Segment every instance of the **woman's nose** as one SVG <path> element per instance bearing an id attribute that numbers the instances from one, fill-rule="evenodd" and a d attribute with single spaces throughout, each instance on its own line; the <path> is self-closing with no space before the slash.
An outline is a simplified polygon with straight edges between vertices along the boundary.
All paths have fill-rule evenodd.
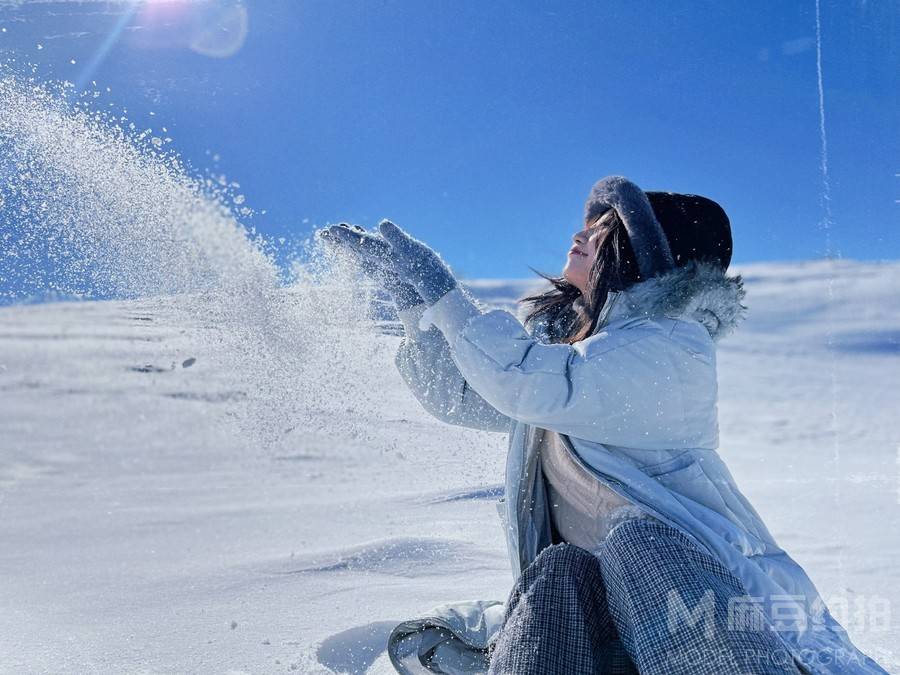
<path id="1" fill-rule="evenodd" d="M 583 245 L 584 241 L 584 230 L 575 233 L 572 237 L 573 242 L 578 245 Z"/>

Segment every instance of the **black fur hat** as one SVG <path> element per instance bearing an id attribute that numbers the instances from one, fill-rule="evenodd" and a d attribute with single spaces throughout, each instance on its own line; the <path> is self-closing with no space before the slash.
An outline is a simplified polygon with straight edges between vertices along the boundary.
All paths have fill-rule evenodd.
<path id="1" fill-rule="evenodd" d="M 698 195 L 643 190 L 623 176 L 609 176 L 597 182 L 593 187 L 585 205 L 585 223 L 590 222 L 610 208 L 614 208 L 625 225 L 643 278 L 647 279 L 675 268 L 683 266 L 692 260 L 712 261 L 724 271 L 731 262 L 733 244 L 729 219 L 720 205 L 708 198 Z"/>

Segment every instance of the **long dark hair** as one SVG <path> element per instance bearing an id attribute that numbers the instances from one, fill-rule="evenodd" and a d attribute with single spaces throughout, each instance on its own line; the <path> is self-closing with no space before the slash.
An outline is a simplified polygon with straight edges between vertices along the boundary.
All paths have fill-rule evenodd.
<path id="1" fill-rule="evenodd" d="M 583 295 L 578 288 L 561 276 L 552 276 L 531 268 L 537 274 L 550 282 L 554 288 L 539 294 L 522 297 L 518 301 L 528 306 L 524 325 L 530 329 L 539 325 L 550 342 L 572 344 L 588 337 L 596 330 L 600 315 L 611 291 L 620 291 L 641 280 L 639 269 L 628 235 L 623 223 L 614 209 L 609 209 L 590 224 L 590 228 L 599 227 L 596 260 L 589 273 L 588 284 L 589 292 Z"/>

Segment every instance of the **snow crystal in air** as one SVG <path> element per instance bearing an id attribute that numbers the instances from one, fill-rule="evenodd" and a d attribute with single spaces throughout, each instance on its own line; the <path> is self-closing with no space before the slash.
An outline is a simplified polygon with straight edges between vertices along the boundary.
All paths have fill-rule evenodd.
<path id="1" fill-rule="evenodd" d="M 302 443 L 306 433 L 367 438 L 366 420 L 358 413 L 370 408 L 378 390 L 370 367 L 372 352 L 381 342 L 373 339 L 373 323 L 360 308 L 367 298 L 354 270 L 331 259 L 309 241 L 299 244 L 293 278 L 288 281 L 274 261 L 274 246 L 239 222 L 253 211 L 244 205 L 245 196 L 231 193 L 240 184 L 198 175 L 147 131 L 138 132 L 126 113 L 101 112 L 90 106 L 90 95 L 72 104 L 73 85 L 66 83 L 45 84 L 4 67 L 0 69 L 0 217 L 0 298 L 8 302 L 34 294 L 103 298 L 160 298 L 163 305 L 184 315 L 180 321 L 203 368 L 225 367 L 238 374 L 244 391 L 227 398 L 226 418 L 239 424 L 252 446 Z"/>

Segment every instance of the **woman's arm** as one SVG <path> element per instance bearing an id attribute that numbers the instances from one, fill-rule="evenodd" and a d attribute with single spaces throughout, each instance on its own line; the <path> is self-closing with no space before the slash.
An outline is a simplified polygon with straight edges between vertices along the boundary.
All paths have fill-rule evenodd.
<path id="1" fill-rule="evenodd" d="M 419 304 L 397 312 L 406 331 L 395 357 L 395 363 L 402 377 L 424 409 L 438 419 L 450 424 L 483 430 L 503 432 L 508 431 L 512 420 L 492 406 L 470 387 L 452 359 L 449 346 L 441 332 L 433 327 L 423 331 L 418 325 L 426 305 Z"/>
<path id="2" fill-rule="evenodd" d="M 639 320 L 628 326 L 600 332 L 574 345 L 541 343 L 526 332 L 519 320 L 504 309 L 483 312 L 457 287 L 426 309 L 419 324 L 422 329 L 433 323 L 444 333 L 462 377 L 494 408 L 513 419 L 595 442 L 641 448 L 688 447 L 710 441 L 709 410 L 715 410 L 715 370 L 706 362 L 697 361 L 670 339 L 657 323 Z"/>
<path id="3" fill-rule="evenodd" d="M 378 229 L 391 248 L 390 261 L 398 277 L 411 284 L 429 307 L 423 314 L 419 327 L 425 331 L 432 322 L 443 333 L 449 345 L 452 358 L 464 379 L 494 408 L 511 419 L 599 443 L 645 449 L 663 449 L 681 447 L 714 447 L 717 442 L 716 405 L 716 378 L 714 360 L 701 353 L 698 359 L 671 336 L 679 324 L 640 319 L 624 321 L 575 344 L 545 344 L 527 333 L 517 318 L 503 309 L 483 313 L 462 290 L 451 271 L 436 252 L 389 221 L 381 221 Z"/>

